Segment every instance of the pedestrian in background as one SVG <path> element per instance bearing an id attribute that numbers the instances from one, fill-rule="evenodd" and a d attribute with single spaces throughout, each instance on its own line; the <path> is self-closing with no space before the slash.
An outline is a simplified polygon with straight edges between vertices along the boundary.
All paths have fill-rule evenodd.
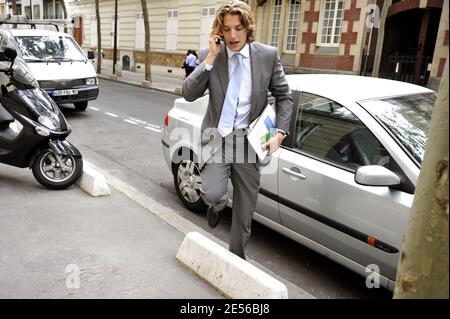
<path id="1" fill-rule="evenodd" d="M 229 250 L 245 260 L 244 250 L 250 237 L 252 218 L 256 205 L 260 183 L 260 165 L 255 152 L 249 144 L 246 137 L 249 125 L 262 113 L 266 106 L 269 90 L 276 101 L 276 120 L 277 132 L 269 142 L 269 155 L 277 150 L 289 129 L 293 104 L 289 88 L 279 56 L 277 48 L 254 42 L 254 20 L 250 6 L 241 1 L 227 1 L 218 9 L 209 39 L 209 47 L 200 51 L 199 65 L 183 83 L 182 94 L 187 101 L 193 101 L 203 96 L 204 92 L 209 88 L 209 103 L 202 125 L 202 143 L 211 138 L 207 143 L 219 145 L 218 156 L 211 156 L 208 160 L 202 157 L 201 162 L 202 198 L 209 207 L 207 211 L 208 225 L 212 228 L 216 227 L 220 218 L 220 212 L 226 207 L 228 200 L 228 178 L 231 177 L 233 188 L 232 223 Z M 212 136 L 211 131 L 218 132 Z"/>
<path id="2" fill-rule="evenodd" d="M 194 70 L 196 66 L 197 60 L 197 54 L 195 50 L 193 50 L 189 49 L 186 54 L 185 62 L 184 62 L 183 66 L 185 70 L 185 78 L 187 78 Z"/>

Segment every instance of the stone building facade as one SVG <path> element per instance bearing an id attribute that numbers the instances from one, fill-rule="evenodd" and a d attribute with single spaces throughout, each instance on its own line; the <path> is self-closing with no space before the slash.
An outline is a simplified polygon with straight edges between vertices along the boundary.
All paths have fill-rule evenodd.
<path id="1" fill-rule="evenodd" d="M 339 73 L 386 77 L 435 87 L 439 82 L 448 53 L 448 0 L 248 0 L 256 15 L 256 40 L 271 45 L 278 47 L 283 65 L 288 73 Z M 189 49 L 198 49 L 207 45 L 207 39 L 216 10 L 223 0 L 147 0 L 151 34 L 151 49 L 152 63 L 174 67 L 180 66 L 185 52 Z M 143 18 L 140 0 L 119 0 L 118 5 L 118 47 L 120 62 L 129 62 L 130 69 L 138 71 L 142 68 L 144 52 L 144 41 Z M 94 0 L 68 0 L 70 17 L 74 23 L 74 36 L 85 49 L 96 50 L 96 22 Z M 114 0 L 100 0 L 102 47 L 106 58 L 112 58 L 114 18 Z"/>

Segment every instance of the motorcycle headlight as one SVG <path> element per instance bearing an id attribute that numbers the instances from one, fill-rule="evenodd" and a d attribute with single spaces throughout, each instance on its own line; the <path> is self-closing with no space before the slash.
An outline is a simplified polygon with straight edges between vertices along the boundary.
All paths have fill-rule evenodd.
<path id="1" fill-rule="evenodd" d="M 86 84 L 89 85 L 96 85 L 97 83 L 97 78 L 93 77 L 95 78 L 90 78 L 86 79 Z"/>
<path id="2" fill-rule="evenodd" d="M 39 115 L 38 121 L 40 124 L 46 127 L 51 130 L 55 130 L 57 128 L 54 124 L 49 117 L 41 115 L 40 117 Z"/>

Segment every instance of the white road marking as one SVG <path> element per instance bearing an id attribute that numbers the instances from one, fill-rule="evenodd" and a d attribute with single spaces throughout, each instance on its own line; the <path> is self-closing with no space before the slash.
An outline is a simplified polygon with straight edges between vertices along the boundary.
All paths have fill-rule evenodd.
<path id="1" fill-rule="evenodd" d="M 95 107 L 91 107 L 93 106 L 90 107 L 88 108 L 96 111 L 99 111 L 100 109 Z"/>
<path id="2" fill-rule="evenodd" d="M 135 125 L 140 124 L 148 125 L 145 128 L 149 130 L 154 131 L 159 133 L 163 131 L 162 130 L 160 126 L 156 125 L 150 124 L 144 121 L 131 117 L 128 118 L 130 119 L 124 119 L 125 122 Z M 105 113 L 105 114 L 115 118 L 120 117 L 117 115 L 112 113 L 106 112 Z"/>
<path id="3" fill-rule="evenodd" d="M 142 120 L 131 117 L 129 117 L 129 119 L 138 123 L 143 124 L 147 124 L 147 122 L 143 121 Z"/>
<path id="4" fill-rule="evenodd" d="M 145 126 L 146 129 L 151 130 L 157 132 L 162 132 L 162 130 L 147 126 L 146 128 Z"/>
<path id="5" fill-rule="evenodd" d="M 105 114 L 110 116 L 116 118 L 119 116 L 117 115 L 112 113 L 106 112 L 105 113 Z"/>
<path id="6" fill-rule="evenodd" d="M 156 129 L 161 129 L 161 127 L 157 125 L 147 124 L 149 127 L 158 128 Z"/>

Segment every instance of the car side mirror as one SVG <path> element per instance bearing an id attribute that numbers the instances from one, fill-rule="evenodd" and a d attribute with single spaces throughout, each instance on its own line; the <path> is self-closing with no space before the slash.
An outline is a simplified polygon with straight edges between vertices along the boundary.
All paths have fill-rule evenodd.
<path id="1" fill-rule="evenodd" d="M 400 184 L 401 180 L 399 176 L 390 170 L 382 166 L 378 165 L 365 165 L 367 166 L 362 166 L 357 169 L 355 176 L 355 182 L 362 185 L 369 186 L 395 186 Z"/>

